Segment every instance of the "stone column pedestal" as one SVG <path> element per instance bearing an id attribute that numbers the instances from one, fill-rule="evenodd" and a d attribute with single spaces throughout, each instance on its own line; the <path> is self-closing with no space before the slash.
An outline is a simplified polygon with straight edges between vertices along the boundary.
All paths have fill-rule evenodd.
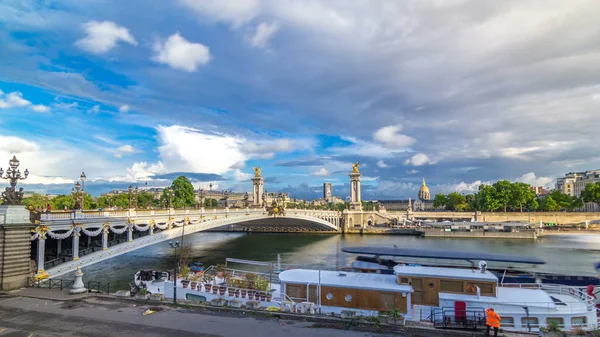
<path id="1" fill-rule="evenodd" d="M 31 258 L 31 231 L 36 225 L 30 223 L 29 212 L 23 205 L 0 205 L 0 290 L 7 290 L 19 288 L 25 286 L 27 282 L 27 278 L 33 276 L 35 272 L 31 265 L 35 264 Z"/>
<path id="2" fill-rule="evenodd" d="M 70 291 L 68 292 L 71 294 L 77 294 L 86 293 L 87 291 L 82 280 L 82 278 L 83 274 L 81 270 L 81 267 L 78 267 L 76 272 L 75 273 L 75 280 L 73 285 Z"/>
<path id="3" fill-rule="evenodd" d="M 359 173 L 350 173 L 351 191 L 351 197 L 350 206 L 351 210 L 353 210 L 362 211 L 361 194 L 361 189 L 360 182 L 361 174 Z"/>
<path id="4" fill-rule="evenodd" d="M 251 179 L 253 183 L 252 205 L 255 207 L 260 207 L 262 204 L 262 197 L 264 190 L 264 180 L 262 176 L 256 176 Z"/>

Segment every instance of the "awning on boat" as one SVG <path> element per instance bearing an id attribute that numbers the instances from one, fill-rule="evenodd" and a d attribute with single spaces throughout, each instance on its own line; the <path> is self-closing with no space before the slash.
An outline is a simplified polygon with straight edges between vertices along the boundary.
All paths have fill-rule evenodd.
<path id="1" fill-rule="evenodd" d="M 506 255 L 476 252 L 446 251 L 427 250 L 403 248 L 379 247 L 346 247 L 341 250 L 347 253 L 360 254 L 364 254 L 380 256 L 398 256 L 418 258 L 461 260 L 472 261 L 481 260 L 501 262 L 507 262 L 527 264 L 545 264 L 546 262 L 537 258 L 516 256 L 512 255 Z"/>
<path id="2" fill-rule="evenodd" d="M 272 266 L 273 264 L 268 262 L 264 262 L 248 260 L 231 258 L 226 258 L 226 262 L 238 263 L 245 264 L 255 265 L 266 266 Z"/>

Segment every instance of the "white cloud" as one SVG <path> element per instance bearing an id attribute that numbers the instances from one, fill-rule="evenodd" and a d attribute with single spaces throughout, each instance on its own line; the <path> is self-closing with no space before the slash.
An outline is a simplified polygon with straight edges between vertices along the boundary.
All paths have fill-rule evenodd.
<path id="1" fill-rule="evenodd" d="M 249 173 L 245 173 L 243 172 L 239 169 L 235 169 L 233 172 L 233 176 L 236 181 L 246 181 L 250 179 L 253 175 Z"/>
<path id="2" fill-rule="evenodd" d="M 83 30 L 85 31 L 86 37 L 76 41 L 75 44 L 80 48 L 88 52 L 95 54 L 102 54 L 107 52 L 114 48 L 118 42 L 122 41 L 123 42 L 136 46 L 137 42 L 134 37 L 130 33 L 128 29 L 113 22 L 107 21 L 100 22 L 96 21 L 90 21 L 82 25 Z"/>
<path id="3" fill-rule="evenodd" d="M 155 55 L 153 56 L 153 60 L 159 63 L 166 64 L 175 69 L 191 72 L 195 72 L 199 66 L 205 65 L 211 60 L 211 56 L 209 48 L 203 44 L 190 42 L 184 38 L 177 32 L 169 37 L 164 43 L 157 41 L 154 46 Z"/>
<path id="4" fill-rule="evenodd" d="M 21 92 L 16 91 L 6 94 L 4 98 L 0 99 L 0 109 L 5 108 L 23 107 L 31 105 L 31 102 L 23 98 L 23 96 Z"/>
<path id="5" fill-rule="evenodd" d="M 326 176 L 330 175 L 330 172 L 325 168 L 320 168 L 319 170 L 312 173 L 310 174 L 313 176 Z"/>
<path id="6" fill-rule="evenodd" d="M 310 150 L 314 145 L 312 141 L 300 139 L 296 139 L 292 140 L 288 139 L 276 139 L 272 140 L 252 141 L 245 141 L 241 148 L 242 151 L 249 154 L 251 158 L 266 159 L 274 158 L 275 153 L 282 152 L 290 152 L 298 150 Z"/>
<path id="7" fill-rule="evenodd" d="M 94 114 L 99 112 L 100 110 L 100 106 L 98 105 L 94 105 L 93 107 L 87 110 L 90 113 L 94 113 Z"/>
<path id="8" fill-rule="evenodd" d="M 351 143 L 349 146 L 329 148 L 330 152 L 337 155 L 354 156 L 361 156 L 377 158 L 392 158 L 397 153 L 406 152 L 406 149 L 396 149 L 388 148 L 377 143 L 366 141 L 353 137 L 342 137 L 342 139 Z"/>
<path id="9" fill-rule="evenodd" d="M 544 177 L 546 176 L 537 177 L 535 173 L 533 172 L 529 172 L 516 179 L 515 181 L 519 182 L 523 182 L 533 186 L 551 187 L 554 183 L 555 179 L 551 177 Z"/>
<path id="10" fill-rule="evenodd" d="M 251 37 L 250 41 L 252 46 L 260 48 L 265 48 L 269 46 L 269 42 L 274 35 L 279 29 L 279 25 L 276 23 L 270 23 L 262 22 L 257 26 L 253 36 Z"/>
<path id="11" fill-rule="evenodd" d="M 53 106 L 60 109 L 65 110 L 78 107 L 78 103 L 76 102 L 73 102 L 69 103 L 54 103 Z"/>
<path id="12" fill-rule="evenodd" d="M 31 109 L 37 112 L 46 112 L 50 111 L 50 108 L 47 106 L 43 105 L 39 104 L 41 105 L 35 105 L 31 107 Z"/>
<path id="13" fill-rule="evenodd" d="M 129 111 L 130 110 L 130 106 L 126 104 L 119 107 L 119 112 L 120 112 L 124 113 Z"/>
<path id="14" fill-rule="evenodd" d="M 376 165 L 380 168 L 387 168 L 391 167 L 382 160 L 378 160 L 380 161 L 377 161 Z"/>
<path id="15" fill-rule="evenodd" d="M 373 139 L 383 143 L 385 147 L 394 149 L 398 149 L 407 148 L 417 142 L 414 138 L 399 133 L 402 129 L 402 125 L 392 125 L 390 126 L 382 127 L 373 134 Z"/>
<path id="16" fill-rule="evenodd" d="M 128 144 L 121 146 L 120 147 L 116 149 L 116 151 L 114 155 L 115 157 L 120 158 L 125 155 L 136 153 L 137 151 L 134 147 Z"/>
<path id="17" fill-rule="evenodd" d="M 29 177 L 18 183 L 23 185 L 38 184 L 58 184 L 73 183 L 84 169 L 90 179 L 105 174 L 111 175 L 123 169 L 118 167 L 95 152 L 83 149 L 79 146 L 74 146 L 63 143 L 59 140 L 53 139 L 49 141 L 36 141 L 13 136 L 0 136 L 0 167 L 6 169 L 6 165 L 13 155 L 17 156 L 21 164 L 19 168 L 23 173 L 26 168 L 30 171 Z"/>
<path id="18" fill-rule="evenodd" d="M 414 169 L 412 170 L 407 171 L 408 174 L 415 174 L 419 172 L 419 171 Z"/>
<path id="19" fill-rule="evenodd" d="M 110 179 L 110 180 L 115 181 L 137 181 L 152 180 L 152 175 L 158 174 L 166 172 L 163 163 L 159 161 L 158 163 L 153 164 L 143 161 L 145 162 L 140 162 L 134 163 L 131 167 L 126 169 L 126 177 L 117 176 Z"/>
<path id="20" fill-rule="evenodd" d="M 422 153 L 419 153 L 414 155 L 410 158 L 405 161 L 405 165 L 420 166 L 431 164 L 435 164 L 437 162 L 433 160 L 427 155 Z"/>
<path id="21" fill-rule="evenodd" d="M 212 20 L 218 21 L 229 22 L 235 26 L 239 26 L 248 22 L 254 18 L 260 11 L 260 2 L 257 0 L 200 0 L 180 0 L 180 3 L 197 13 Z"/>

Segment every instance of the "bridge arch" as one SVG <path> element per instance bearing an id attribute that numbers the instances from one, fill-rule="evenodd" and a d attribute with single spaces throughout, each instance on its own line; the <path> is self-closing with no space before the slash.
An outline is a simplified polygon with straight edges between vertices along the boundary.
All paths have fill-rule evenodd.
<path id="1" fill-rule="evenodd" d="M 240 212 L 236 214 L 229 213 L 213 215 L 203 215 L 196 219 L 191 219 L 187 216 L 171 217 L 160 219 L 137 219 L 139 223 L 131 219 L 115 219 L 111 224 L 103 219 L 94 219 L 85 223 L 72 224 L 42 224 L 36 228 L 32 240 L 37 240 L 38 248 L 38 274 L 47 274 L 51 278 L 66 274 L 75 270 L 79 267 L 85 267 L 147 246 L 177 238 L 183 234 L 185 235 L 231 225 L 235 225 L 255 230 L 303 232 L 314 231 L 334 233 L 340 231 L 337 225 L 324 219 L 329 218 L 324 215 L 306 212 L 296 212 L 284 216 L 272 217 L 263 212 Z M 77 249 L 73 248 L 73 260 L 44 270 L 45 235 L 69 239 L 73 239 L 73 247 L 79 247 L 79 234 L 102 235 L 103 250 L 79 257 Z M 108 231 L 115 233 L 127 233 L 127 241 L 108 248 L 107 241 Z M 150 233 L 148 235 L 134 239 L 133 231 Z M 161 232 L 154 232 L 155 228 L 163 229 Z"/>

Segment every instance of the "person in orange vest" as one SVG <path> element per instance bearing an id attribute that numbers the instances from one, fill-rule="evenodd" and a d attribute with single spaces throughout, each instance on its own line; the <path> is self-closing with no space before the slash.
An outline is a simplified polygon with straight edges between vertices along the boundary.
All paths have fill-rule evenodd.
<path id="1" fill-rule="evenodd" d="M 494 328 L 494 337 L 497 337 L 500 326 L 501 317 L 495 312 L 493 308 L 489 308 L 487 309 L 486 310 L 486 325 L 487 327 L 486 332 L 486 336 L 490 336 L 490 328 Z"/>

